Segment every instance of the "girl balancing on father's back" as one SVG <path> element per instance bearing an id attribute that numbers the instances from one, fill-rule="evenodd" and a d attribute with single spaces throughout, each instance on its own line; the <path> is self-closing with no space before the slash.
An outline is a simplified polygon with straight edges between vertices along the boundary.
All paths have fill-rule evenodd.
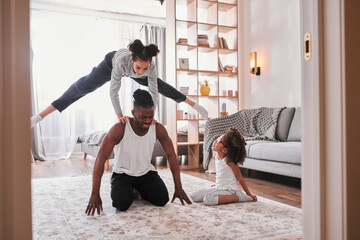
<path id="1" fill-rule="evenodd" d="M 145 46 L 140 40 L 136 39 L 126 48 L 111 52 L 106 55 L 104 60 L 97 66 L 92 69 L 91 73 L 81 78 L 70 86 L 70 87 L 61 97 L 56 100 L 48 107 L 40 113 L 31 117 L 31 128 L 48 115 L 56 110 L 60 112 L 64 110 L 70 105 L 82 97 L 100 87 L 110 80 L 110 95 L 113 107 L 117 116 L 120 121 L 126 122 L 128 117 L 124 116 L 121 109 L 119 98 L 119 92 L 121 85 L 121 79 L 125 76 L 131 78 L 141 85 L 148 86 L 149 91 L 156 107 L 158 100 L 158 92 L 166 97 L 170 98 L 179 103 L 184 102 L 194 108 L 204 119 L 208 119 L 208 112 L 201 106 L 191 100 L 170 85 L 159 79 L 155 64 L 151 59 L 160 52 L 156 45 L 152 44 Z"/>
<path id="2" fill-rule="evenodd" d="M 191 197 L 194 202 L 204 202 L 205 205 L 216 205 L 228 203 L 253 201 L 257 201 L 257 197 L 255 195 L 251 194 L 242 175 L 238 164 L 243 164 L 246 154 L 245 144 L 246 146 L 245 140 L 238 130 L 234 128 L 230 128 L 226 133 L 218 138 L 214 143 L 212 148 L 214 152 L 216 171 L 216 185 L 210 188 L 200 190 L 192 194 Z M 238 188 L 239 182 L 245 192 L 245 193 Z"/>

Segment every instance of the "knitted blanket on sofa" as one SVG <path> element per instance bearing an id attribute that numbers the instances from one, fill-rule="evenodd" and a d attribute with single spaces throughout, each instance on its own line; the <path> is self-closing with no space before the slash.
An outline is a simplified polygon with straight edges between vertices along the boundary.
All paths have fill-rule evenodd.
<path id="1" fill-rule="evenodd" d="M 277 141 L 275 137 L 275 133 L 279 114 L 283 108 L 271 108 L 261 107 L 263 108 L 251 109 L 245 109 L 231 115 L 219 118 L 211 119 L 206 122 L 205 129 L 203 151 L 203 166 L 205 170 L 207 170 L 209 162 L 212 156 L 212 145 L 215 139 L 216 139 L 227 131 L 228 128 L 231 127 L 238 129 L 244 137 L 246 141 L 249 140 L 264 140 Z"/>

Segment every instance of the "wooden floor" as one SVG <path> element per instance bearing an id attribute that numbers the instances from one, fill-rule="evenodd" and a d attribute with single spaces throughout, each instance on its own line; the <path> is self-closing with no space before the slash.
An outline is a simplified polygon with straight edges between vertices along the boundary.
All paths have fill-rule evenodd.
<path id="1" fill-rule="evenodd" d="M 243 174 L 246 180 L 246 182 L 251 192 L 256 195 L 270 199 L 296 207 L 301 208 L 301 183 L 300 179 L 293 178 L 253 171 L 242 170 Z M 80 158 L 76 158 L 68 160 L 44 161 L 46 162 L 38 161 L 32 163 L 32 178 L 44 178 L 68 176 L 88 175 L 92 174 L 93 162 L 88 160 L 84 160 Z M 200 169 L 196 169 L 194 170 L 182 170 L 182 172 L 190 175 L 214 182 L 215 182 L 215 174 L 209 174 Z"/>

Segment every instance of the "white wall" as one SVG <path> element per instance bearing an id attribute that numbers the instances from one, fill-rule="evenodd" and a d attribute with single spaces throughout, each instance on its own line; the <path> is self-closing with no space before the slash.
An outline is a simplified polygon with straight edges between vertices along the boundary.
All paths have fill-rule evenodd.
<path id="1" fill-rule="evenodd" d="M 300 48 L 302 43 L 300 33 L 300 0 L 240 0 L 242 8 L 240 11 L 240 22 L 244 32 L 241 33 L 243 48 L 244 51 L 239 55 L 242 57 L 243 71 L 241 77 L 243 90 L 242 106 L 245 108 L 254 108 L 263 106 L 270 107 L 293 106 L 301 106 L 301 59 Z M 256 51 L 258 56 L 258 64 L 261 68 L 261 76 L 250 74 L 249 60 L 252 51 Z"/>

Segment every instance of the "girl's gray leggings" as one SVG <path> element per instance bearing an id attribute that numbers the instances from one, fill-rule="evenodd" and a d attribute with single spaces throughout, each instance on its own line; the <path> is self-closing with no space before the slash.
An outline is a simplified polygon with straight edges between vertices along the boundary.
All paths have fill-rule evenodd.
<path id="1" fill-rule="evenodd" d="M 92 69 L 91 73 L 81 78 L 74 83 L 59 98 L 52 103 L 52 107 L 53 106 L 60 112 L 79 99 L 89 93 L 92 92 L 103 85 L 111 79 L 112 63 L 112 59 L 116 51 L 114 51 L 107 54 L 102 62 L 97 66 Z M 158 92 L 166 97 L 170 98 L 179 103 L 185 101 L 186 96 L 180 92 L 170 85 L 158 78 L 157 77 L 158 87 Z M 147 77 L 143 78 L 132 78 L 138 83 L 144 86 L 148 86 L 148 81 Z"/>
<path id="2" fill-rule="evenodd" d="M 218 189 L 215 187 L 213 188 L 200 190 L 192 194 L 191 197 L 194 202 L 204 202 L 205 205 L 213 206 L 214 205 L 218 205 L 218 196 L 223 195 L 237 195 L 239 198 L 239 202 L 243 202 L 252 201 L 253 199 L 242 191 L 238 190 L 226 189 Z"/>

